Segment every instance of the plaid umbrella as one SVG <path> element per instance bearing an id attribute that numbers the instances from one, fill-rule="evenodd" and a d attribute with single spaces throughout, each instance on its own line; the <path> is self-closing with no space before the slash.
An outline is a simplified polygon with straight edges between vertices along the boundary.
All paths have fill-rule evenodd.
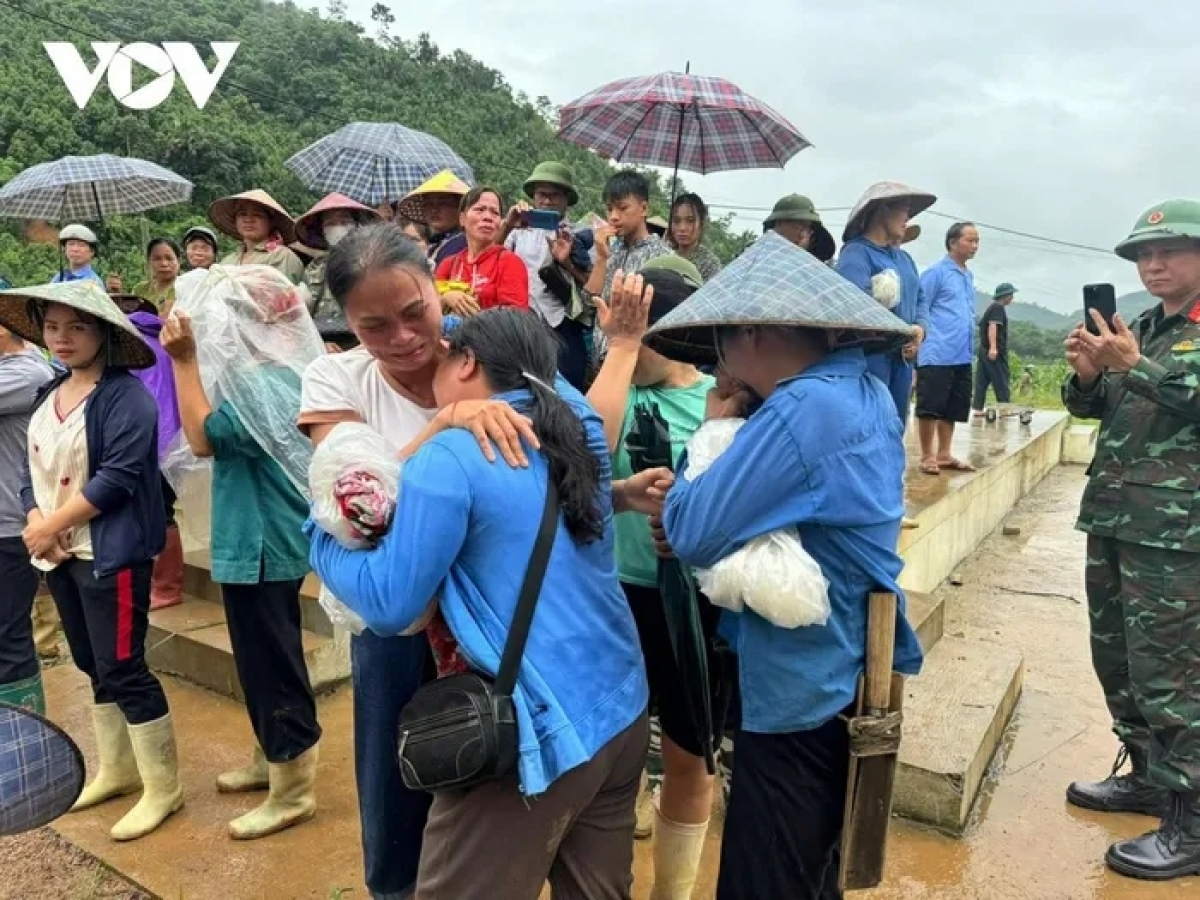
<path id="1" fill-rule="evenodd" d="M 559 135 L 568 142 L 589 148 L 617 162 L 660 166 L 702 174 L 754 168 L 780 168 L 811 143 L 779 113 L 725 79 L 676 73 L 665 73 L 654 76 L 623 79 L 597 89 L 561 108 Z"/>
<path id="2" fill-rule="evenodd" d="M 136 213 L 188 201 L 192 194 L 192 183 L 159 165 L 140 159 L 101 154 L 87 157 L 70 156 L 28 168 L 0 189 L 0 216 L 53 221 L 103 221 L 105 216 Z"/>
<path id="3" fill-rule="evenodd" d="M 0 702 L 0 836 L 11 836 L 46 825 L 68 811 L 80 794 L 84 785 L 85 765 L 82 753 L 70 737 L 56 725 L 29 710 Z"/>
<path id="4" fill-rule="evenodd" d="M 373 207 L 405 196 L 441 170 L 448 169 L 468 183 L 474 183 L 474 173 L 470 166 L 444 142 L 431 135 L 396 124 L 354 122 L 323 138 L 289 158 L 285 163 L 309 189 L 327 193 L 336 192 Z"/>

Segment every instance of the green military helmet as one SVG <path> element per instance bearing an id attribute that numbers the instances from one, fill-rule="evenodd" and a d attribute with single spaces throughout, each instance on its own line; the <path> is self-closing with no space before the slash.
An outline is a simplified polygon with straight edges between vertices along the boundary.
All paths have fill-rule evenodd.
<path id="1" fill-rule="evenodd" d="M 1018 292 L 1014 285 L 1008 282 L 1005 282 L 998 285 L 995 289 L 993 295 L 993 299 L 999 299 L 1005 296 L 1011 296 Z"/>
<path id="2" fill-rule="evenodd" d="M 1200 201 L 1174 199 L 1157 204 L 1143 213 L 1128 236 L 1115 249 L 1116 254 L 1130 261 L 1136 261 L 1139 247 L 1148 243 L 1183 238 L 1200 241 Z"/>
<path id="3" fill-rule="evenodd" d="M 764 232 L 779 222 L 790 221 L 801 222 L 809 225 L 812 231 L 810 253 L 823 262 L 827 262 L 835 256 L 836 246 L 832 236 L 822 222 L 820 215 L 811 199 L 800 194 L 790 194 L 777 201 L 770 213 L 764 220 L 763 225 Z"/>

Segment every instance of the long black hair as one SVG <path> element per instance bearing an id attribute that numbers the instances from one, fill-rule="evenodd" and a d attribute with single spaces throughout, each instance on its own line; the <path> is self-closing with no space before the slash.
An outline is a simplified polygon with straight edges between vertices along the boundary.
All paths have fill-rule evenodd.
<path id="1" fill-rule="evenodd" d="M 327 258 L 325 272 L 326 286 L 340 307 L 344 309 L 346 298 L 363 279 L 374 272 L 394 268 L 410 269 L 414 275 L 432 281 L 432 276 L 424 249 L 393 223 L 385 222 L 366 225 L 352 230 L 332 248 Z"/>
<path id="2" fill-rule="evenodd" d="M 558 356 L 556 336 L 537 316 L 527 311 L 501 307 L 488 310 L 468 318 L 449 335 L 450 355 L 470 353 L 482 368 L 491 387 L 498 393 L 528 388 L 533 399 L 527 409 L 522 409 L 531 419 L 549 468 L 549 476 L 557 487 L 567 530 L 578 545 L 592 542 L 603 536 L 604 526 L 599 500 L 600 463 L 589 448 L 585 428 L 582 421 L 554 389 Z"/>

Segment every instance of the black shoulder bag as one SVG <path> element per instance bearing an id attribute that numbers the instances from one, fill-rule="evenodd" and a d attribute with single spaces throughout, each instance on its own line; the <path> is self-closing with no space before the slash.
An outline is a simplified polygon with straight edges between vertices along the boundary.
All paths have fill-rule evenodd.
<path id="1" fill-rule="evenodd" d="M 516 767 L 519 743 L 515 705 L 512 695 L 557 530 L 559 501 L 554 481 L 549 481 L 541 523 L 523 582 L 495 681 L 480 673 L 470 672 L 442 678 L 422 686 L 400 713 L 399 763 L 404 784 L 411 790 L 438 791 L 469 788 L 504 776 Z"/>

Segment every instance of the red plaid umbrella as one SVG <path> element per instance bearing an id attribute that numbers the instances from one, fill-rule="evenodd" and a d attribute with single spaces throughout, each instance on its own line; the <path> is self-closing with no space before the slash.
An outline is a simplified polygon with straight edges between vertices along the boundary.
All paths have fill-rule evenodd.
<path id="1" fill-rule="evenodd" d="M 725 79 L 676 73 L 666 73 L 654 76 L 624 79 L 605 85 L 562 107 L 559 134 L 566 141 L 589 148 L 617 162 L 662 166 L 704 174 L 721 171 L 761 168 L 780 168 L 811 143 L 779 113 Z"/>

